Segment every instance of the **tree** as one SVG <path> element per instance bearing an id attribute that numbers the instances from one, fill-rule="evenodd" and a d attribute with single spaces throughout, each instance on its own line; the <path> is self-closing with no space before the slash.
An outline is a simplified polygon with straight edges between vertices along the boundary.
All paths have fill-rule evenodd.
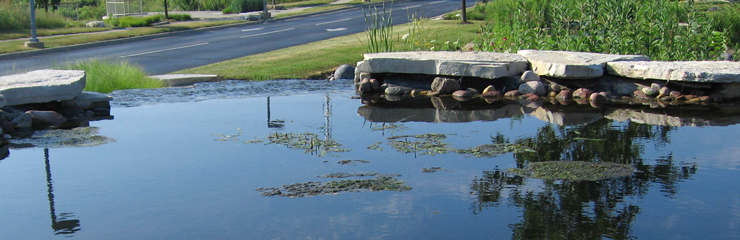
<path id="1" fill-rule="evenodd" d="M 45 13 L 49 11 L 49 6 L 51 5 L 53 11 L 57 10 L 61 2 L 61 0 L 35 0 L 35 4 L 37 8 L 39 8 L 43 7 L 45 9 Z"/>

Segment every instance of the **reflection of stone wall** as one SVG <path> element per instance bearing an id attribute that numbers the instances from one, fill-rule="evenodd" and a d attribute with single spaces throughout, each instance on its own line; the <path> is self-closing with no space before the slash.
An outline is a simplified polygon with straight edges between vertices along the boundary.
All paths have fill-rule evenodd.
<path id="1" fill-rule="evenodd" d="M 456 110 L 425 108 L 383 108 L 366 105 L 358 108 L 358 114 L 368 120 L 374 122 L 448 122 L 452 123 L 459 122 L 484 121 L 492 121 L 503 118 L 509 118 L 523 114 L 521 107 L 517 104 L 510 104 L 500 108 L 494 109 L 468 110 Z"/>
<path id="2" fill-rule="evenodd" d="M 541 107 L 529 114 L 543 121 L 563 126 L 585 124 L 593 122 L 603 118 L 603 114 L 596 112 L 557 112 L 548 110 Z"/>

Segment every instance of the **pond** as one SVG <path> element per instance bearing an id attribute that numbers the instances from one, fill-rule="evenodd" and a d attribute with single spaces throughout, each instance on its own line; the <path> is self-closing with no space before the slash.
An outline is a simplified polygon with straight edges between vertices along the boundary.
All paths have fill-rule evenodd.
<path id="1" fill-rule="evenodd" d="M 69 237 L 80 239 L 636 239 L 739 239 L 740 233 L 740 129 L 732 108 L 699 110 L 688 107 L 661 108 L 637 107 L 631 110 L 557 105 L 527 106 L 515 103 L 451 102 L 442 98 L 392 102 L 373 99 L 358 99 L 349 82 L 297 81 L 239 82 L 228 81 L 173 89 L 115 91 L 111 120 L 89 122 L 99 135 L 115 141 L 88 147 L 24 147 L 11 145 L 9 156 L 0 161 L 0 239 L 53 239 Z M 635 169 L 630 176 L 587 180 L 547 180 L 516 175 L 506 170 L 525 167 L 533 163 L 558 160 L 627 164 Z"/>

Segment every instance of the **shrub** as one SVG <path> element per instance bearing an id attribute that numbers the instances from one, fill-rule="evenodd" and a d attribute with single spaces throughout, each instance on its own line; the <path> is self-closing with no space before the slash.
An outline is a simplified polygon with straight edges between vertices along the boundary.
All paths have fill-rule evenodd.
<path id="1" fill-rule="evenodd" d="M 707 16 L 711 19 L 712 27 L 713 31 L 723 32 L 727 32 L 729 39 L 732 44 L 740 44 L 740 4 L 736 3 L 727 3 L 729 4 L 724 4 L 716 11 L 711 11 L 707 12 Z"/>
<path id="2" fill-rule="evenodd" d="M 30 18 L 29 14 L 23 12 L 20 7 L 7 4 L 0 4 L 0 31 L 17 30 L 21 29 L 28 28 L 24 23 L 30 23 Z"/>
<path id="3" fill-rule="evenodd" d="M 175 0 L 174 2 L 173 0 L 173 5 L 181 10 L 186 11 L 200 10 L 199 9 L 199 1 L 197 0 Z"/>
<path id="4" fill-rule="evenodd" d="M 219 11 L 227 9 L 230 3 L 230 0 L 202 0 L 200 3 L 202 10 Z"/>
<path id="5" fill-rule="evenodd" d="M 105 93 L 109 93 L 116 90 L 127 89 L 154 88 L 164 87 L 163 83 L 154 79 L 148 78 L 145 72 L 139 66 L 126 62 L 114 63 L 97 60 L 91 60 L 89 61 L 79 62 L 68 65 L 64 68 L 69 69 L 82 70 L 86 71 L 86 84 L 85 91 L 92 91 Z"/>
<path id="6" fill-rule="evenodd" d="M 514 51 L 522 49 L 562 50 L 622 54 L 644 54 L 655 60 L 701 60 L 716 59 L 718 53 L 723 51 L 721 44 L 715 44 L 723 41 L 724 35 L 713 32 L 709 21 L 704 14 L 691 11 L 691 5 L 662 0 L 498 0 L 488 4 L 489 23 L 482 30 L 481 50 L 494 51 Z M 685 18 L 686 25 L 679 24 Z"/>
<path id="7" fill-rule="evenodd" d="M 191 15 L 187 14 L 168 14 L 169 19 L 176 21 L 185 21 L 192 20 L 192 19 Z"/>
<path id="8" fill-rule="evenodd" d="M 256 11 L 260 11 L 264 9 L 264 7 L 263 0 L 231 0 L 231 4 L 229 6 L 233 11 L 237 11 L 237 13 L 244 12 Z"/>
<path id="9" fill-rule="evenodd" d="M 104 5 L 98 5 L 96 6 L 84 6 L 78 9 L 79 15 L 79 19 L 94 19 L 98 20 L 100 19 L 107 14 L 106 10 Z"/>
<path id="10" fill-rule="evenodd" d="M 129 16 L 114 18 L 112 18 L 106 21 L 106 25 L 122 27 L 140 27 L 147 26 L 153 23 L 161 21 L 165 18 L 162 14 L 146 17 L 133 17 Z"/>

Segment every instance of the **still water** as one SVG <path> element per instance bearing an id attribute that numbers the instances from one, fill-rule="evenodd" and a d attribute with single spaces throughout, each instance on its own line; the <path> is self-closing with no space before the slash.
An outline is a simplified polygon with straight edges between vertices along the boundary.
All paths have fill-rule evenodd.
<path id="1" fill-rule="evenodd" d="M 281 83 L 211 83 L 188 88 L 118 92 L 111 113 L 116 119 L 91 122 L 100 134 L 116 141 L 90 147 L 40 148 L 11 148 L 9 156 L 0 162 L 0 239 L 214 239 L 652 239 L 740 239 L 740 127 L 729 116 L 709 118 L 652 113 L 647 117 L 614 117 L 617 110 L 599 109 L 564 111 L 498 103 L 489 107 L 435 102 L 415 103 L 397 108 L 388 103 L 364 106 L 354 95 L 349 82 L 319 83 L 293 81 Z M 403 191 L 358 191 L 297 198 L 264 195 L 255 189 L 319 181 L 324 183 L 338 180 L 316 176 L 339 172 L 392 174 L 412 190 Z M 631 164 L 639 171 L 629 177 L 591 181 L 547 181 L 508 174 L 504 170 L 546 160 L 606 161 Z M 464 149 L 486 144 L 507 142 L 530 150 L 478 157 L 466 153 L 397 150 L 389 144 L 395 135 L 414 142 L 413 134 L 444 133 L 442 141 L 449 148 Z M 318 140 L 332 139 L 342 151 L 312 151 L 268 142 L 268 136 L 275 134 L 310 134 Z M 345 179 L 373 179 L 366 176 Z"/>

